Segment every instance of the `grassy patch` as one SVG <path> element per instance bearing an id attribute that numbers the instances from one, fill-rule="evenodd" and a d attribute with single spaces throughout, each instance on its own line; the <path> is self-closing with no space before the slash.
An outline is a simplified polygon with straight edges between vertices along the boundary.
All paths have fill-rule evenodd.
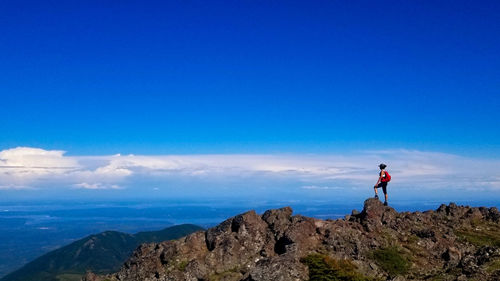
<path id="1" fill-rule="evenodd" d="M 339 260 L 331 258 L 329 256 L 318 254 L 312 254 L 300 260 L 309 267 L 309 281 L 335 281 L 339 280 L 346 281 L 374 281 L 378 279 L 376 279 L 362 275 L 356 271 L 356 267 L 351 261 L 347 260 Z"/>
<path id="2" fill-rule="evenodd" d="M 496 259 L 490 262 L 486 265 L 486 270 L 488 273 L 492 273 L 496 271 L 500 270 L 500 259 Z"/>
<path id="3" fill-rule="evenodd" d="M 411 265 L 407 257 L 402 253 L 401 249 L 394 247 L 387 247 L 389 248 L 384 248 L 376 250 L 372 253 L 372 257 L 379 266 L 385 271 L 391 275 L 403 275 L 407 273 Z"/>
<path id="4" fill-rule="evenodd" d="M 417 243 L 420 239 L 419 237 L 413 234 L 409 236 L 407 241 L 409 242 L 407 243 Z"/>
<path id="5" fill-rule="evenodd" d="M 483 223 L 478 223 L 474 224 L 471 228 L 464 228 L 457 231 L 456 233 L 458 237 L 471 243 L 477 246 L 489 246 L 500 247 L 500 225 L 489 222 L 485 222 Z"/>
<path id="6" fill-rule="evenodd" d="M 184 260 L 180 262 L 177 266 L 177 268 L 181 271 L 185 271 L 186 268 L 188 264 L 188 261 L 186 260 Z"/>

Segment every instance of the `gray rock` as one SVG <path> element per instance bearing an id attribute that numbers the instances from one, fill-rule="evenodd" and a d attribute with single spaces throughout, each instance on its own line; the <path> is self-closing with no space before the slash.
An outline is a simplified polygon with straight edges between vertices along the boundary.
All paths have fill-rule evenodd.
<path id="1" fill-rule="evenodd" d="M 349 219 L 321 220 L 293 214 L 291 207 L 267 211 L 261 216 L 252 211 L 235 216 L 206 231 L 194 233 L 178 240 L 140 245 L 117 273 L 102 276 L 87 272 L 82 281 L 127 281 L 144 280 L 183 281 L 216 280 L 220 281 L 309 280 L 308 269 L 300 260 L 311 253 L 321 253 L 335 259 L 349 259 L 355 264 L 359 273 L 388 280 L 429 280 L 442 276 L 446 280 L 464 280 L 474 278 L 478 280 L 499 280 L 500 271 L 493 272 L 485 270 L 490 262 L 500 257 L 500 248 L 492 246 L 479 247 L 456 236 L 458 230 L 482 223 L 492 227 L 492 223 L 498 223 L 500 215 L 496 208 L 470 208 L 454 204 L 442 205 L 435 211 L 398 213 L 393 208 L 384 206 L 378 199 L 366 199 L 362 212 L 353 211 Z M 373 256 L 375 250 L 394 246 L 409 257 L 413 264 L 407 273 L 399 276 L 392 276 Z"/>

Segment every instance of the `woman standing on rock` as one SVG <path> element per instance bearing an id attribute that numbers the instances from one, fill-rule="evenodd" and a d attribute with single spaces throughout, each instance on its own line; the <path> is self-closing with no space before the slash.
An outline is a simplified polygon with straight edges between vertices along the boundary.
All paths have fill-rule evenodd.
<path id="1" fill-rule="evenodd" d="M 380 171 L 378 180 L 375 186 L 374 185 L 375 196 L 378 200 L 378 193 L 377 188 L 383 187 L 382 188 L 383 192 L 385 196 L 385 200 L 384 205 L 387 206 L 388 204 L 387 185 L 388 183 L 391 179 L 391 177 L 387 171 L 385 171 L 386 165 L 382 163 L 382 164 L 379 165 Z"/>

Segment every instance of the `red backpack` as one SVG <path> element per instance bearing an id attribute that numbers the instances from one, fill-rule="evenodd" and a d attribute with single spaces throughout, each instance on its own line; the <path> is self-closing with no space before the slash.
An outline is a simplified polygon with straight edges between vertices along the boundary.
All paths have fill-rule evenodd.
<path id="1" fill-rule="evenodd" d="M 386 171 L 384 171 L 385 175 L 386 176 L 382 178 L 381 181 L 384 182 L 390 182 L 391 180 L 391 178 L 390 174 Z"/>

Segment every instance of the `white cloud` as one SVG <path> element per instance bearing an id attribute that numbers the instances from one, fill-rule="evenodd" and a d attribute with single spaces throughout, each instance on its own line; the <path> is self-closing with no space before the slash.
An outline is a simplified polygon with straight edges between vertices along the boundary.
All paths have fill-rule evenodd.
<path id="1" fill-rule="evenodd" d="M 19 175 L 24 177 L 32 175 L 34 176 L 38 176 L 50 174 L 62 174 L 69 170 L 79 169 L 79 165 L 75 159 L 63 156 L 65 152 L 57 150 L 48 151 L 43 149 L 23 147 L 18 147 L 16 148 L 0 151 L 0 165 L 4 171 L 8 171 L 13 175 Z"/>
<path id="2" fill-rule="evenodd" d="M 13 190 L 22 190 L 31 189 L 35 189 L 35 188 L 28 186 L 14 184 L 11 184 L 7 185 L 0 185 L 0 190 L 8 190 L 6 189 Z"/>
<path id="3" fill-rule="evenodd" d="M 77 163 L 72 159 L 67 157 L 63 157 L 65 151 L 55 150 L 50 151 L 37 148 L 21 147 L 14 148 L 0 151 L 0 161 L 4 166 L 19 167 L 19 166 L 35 168 L 73 168 Z"/>
<path id="4" fill-rule="evenodd" d="M 58 178 L 74 171 L 80 169 L 77 161 L 72 158 L 64 157 L 64 151 L 55 150 L 49 151 L 37 148 L 21 147 L 0 151 L 0 181 L 3 186 L 12 186 L 12 189 L 23 189 L 23 187 L 30 187 L 30 184 L 36 181 L 42 181 L 48 179 Z"/>
<path id="5" fill-rule="evenodd" d="M 475 158 L 469 158 L 451 154 L 405 150 L 367 151 L 344 155 L 277 154 L 269 155 L 254 154 L 206 155 L 159 155 L 155 156 L 135 155 L 83 156 L 66 156 L 64 151 L 24 147 L 19 147 L 0 151 L 0 189 L 39 188 L 49 186 L 63 186 L 87 189 L 117 189 L 127 186 L 133 186 L 137 178 L 157 179 L 158 183 L 173 177 L 189 180 L 245 182 L 270 179 L 291 181 L 304 190 L 326 190 L 336 186 L 349 187 L 371 186 L 375 183 L 378 170 L 377 165 L 381 162 L 388 164 L 388 169 L 393 177 L 393 184 L 402 188 L 418 186 L 429 189 L 450 187 L 466 189 L 476 188 L 487 190 L 500 190 L 499 160 L 491 160 Z"/>
<path id="6" fill-rule="evenodd" d="M 118 185 L 112 184 L 113 185 L 108 185 L 101 183 L 84 183 L 86 182 L 82 183 L 74 184 L 73 186 L 77 188 L 88 189 L 120 189 L 122 188 Z"/>
<path id="7" fill-rule="evenodd" d="M 302 189 L 313 190 L 338 190 L 342 188 L 335 186 L 323 186 L 311 185 L 301 186 Z"/>

